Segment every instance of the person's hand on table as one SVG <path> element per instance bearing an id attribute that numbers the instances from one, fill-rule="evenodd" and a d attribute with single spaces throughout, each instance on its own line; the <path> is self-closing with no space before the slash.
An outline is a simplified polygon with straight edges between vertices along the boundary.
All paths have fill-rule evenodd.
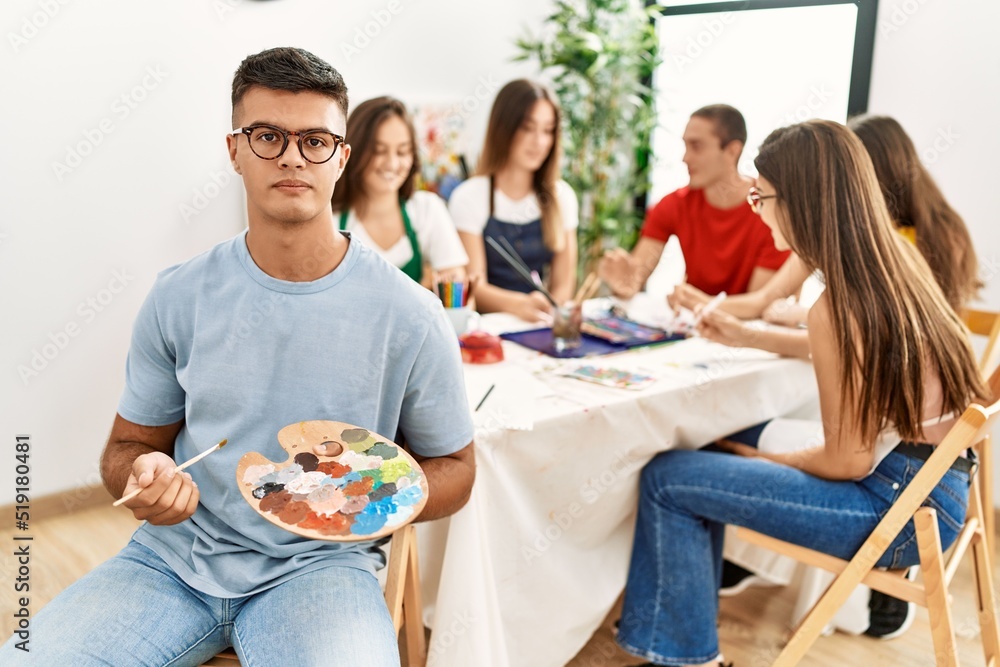
<path id="1" fill-rule="evenodd" d="M 798 304 L 794 297 L 789 297 L 785 299 L 778 299 L 774 301 L 766 307 L 762 314 L 762 319 L 769 323 L 790 327 L 803 327 L 806 321 L 808 313 L 808 309 Z"/>
<path id="2" fill-rule="evenodd" d="M 638 286 L 634 285 L 635 279 L 635 260 L 628 252 L 621 248 L 614 248 L 607 251 L 598 262 L 597 272 L 600 279 L 604 281 L 612 290 L 615 294 L 627 298 L 633 296 L 638 290 Z"/>
<path id="3" fill-rule="evenodd" d="M 511 312 L 521 319 L 530 322 L 537 322 L 552 323 L 552 305 L 544 295 L 538 291 L 534 291 L 530 293 L 521 295 Z"/>
<path id="4" fill-rule="evenodd" d="M 709 295 L 684 281 L 676 286 L 672 293 L 667 296 L 667 302 L 671 309 L 676 313 L 681 307 L 693 310 L 698 306 L 703 306 L 708 303 L 711 299 Z"/>
<path id="5" fill-rule="evenodd" d="M 749 327 L 746 322 L 717 309 L 715 309 L 703 316 L 697 325 L 696 330 L 700 336 L 711 341 L 734 347 L 743 347 L 749 345 L 756 334 L 755 330 Z M 700 305 L 696 309 L 696 316 L 701 309 Z"/>

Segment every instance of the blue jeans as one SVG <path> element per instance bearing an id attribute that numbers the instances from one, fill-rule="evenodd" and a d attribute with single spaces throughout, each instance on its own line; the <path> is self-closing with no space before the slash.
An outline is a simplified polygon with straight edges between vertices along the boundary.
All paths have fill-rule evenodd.
<path id="1" fill-rule="evenodd" d="M 382 667 L 399 665 L 396 635 L 376 577 L 355 568 L 333 566 L 304 574 L 258 594 L 232 600 L 205 595 L 182 582 L 153 550 L 131 541 L 121 552 L 80 579 L 37 613 L 31 622 L 30 654 L 15 648 L 16 635 L 0 648 L 0 663 L 6 667 L 19 665 L 126 666 L 176 667 L 201 664 L 229 645 L 233 645 L 243 665 L 302 667 L 340 665 Z"/>
<path id="2" fill-rule="evenodd" d="M 717 622 L 724 526 L 729 523 L 747 528 L 847 560 L 853 556 L 924 462 L 893 452 L 884 459 L 872 474 L 860 481 L 828 481 L 790 467 L 759 459 L 705 451 L 668 451 L 651 460 L 642 473 L 637 525 L 618 639 L 624 650 L 662 665 L 695 664 L 710 661 L 719 654 Z M 969 485 L 968 475 L 950 469 L 924 504 L 937 510 L 942 541 L 945 548 L 953 542 L 964 523 Z M 878 567 L 907 567 L 920 562 L 913 521 L 909 522 L 878 562 Z"/>

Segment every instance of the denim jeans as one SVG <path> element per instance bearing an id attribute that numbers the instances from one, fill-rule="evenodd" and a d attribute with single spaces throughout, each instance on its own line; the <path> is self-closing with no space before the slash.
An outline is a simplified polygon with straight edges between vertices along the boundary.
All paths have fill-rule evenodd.
<path id="1" fill-rule="evenodd" d="M 155 552 L 133 541 L 118 554 L 80 579 L 37 613 L 31 622 L 30 654 L 15 648 L 16 635 L 0 648 L 0 665 L 59 665 L 85 667 L 98 665 L 115 667 L 200 665 L 232 643 L 243 665 L 305 667 L 383 667 L 399 665 L 396 635 L 376 577 L 355 568 L 333 566 L 304 574 L 255 595 L 231 599 L 208 596 L 190 587 L 175 575 Z"/>
<path id="2" fill-rule="evenodd" d="M 642 473 L 637 524 L 618 639 L 623 649 L 661 665 L 694 664 L 710 661 L 719 654 L 717 622 L 724 525 L 731 524 L 747 528 L 847 560 L 853 556 L 924 462 L 895 452 L 889 454 L 868 477 L 860 481 L 828 481 L 767 460 L 706 451 L 666 451 L 651 461 Z M 937 510 L 942 541 L 945 548 L 953 542 L 964 523 L 969 485 L 968 475 L 950 469 L 924 504 Z M 878 562 L 878 566 L 898 568 L 919 563 L 914 524 L 911 519 Z"/>

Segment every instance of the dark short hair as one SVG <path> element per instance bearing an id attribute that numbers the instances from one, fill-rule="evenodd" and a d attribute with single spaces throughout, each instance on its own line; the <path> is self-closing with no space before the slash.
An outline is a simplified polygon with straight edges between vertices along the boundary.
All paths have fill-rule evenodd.
<path id="1" fill-rule="evenodd" d="M 341 74 L 327 62 L 306 50 L 292 47 L 277 47 L 246 57 L 235 72 L 232 84 L 232 103 L 234 128 L 236 108 L 251 87 L 258 86 L 269 89 L 296 92 L 316 92 L 335 99 L 346 119 L 348 108 L 348 91 Z"/>
<path id="2" fill-rule="evenodd" d="M 692 118 L 698 117 L 712 121 L 715 126 L 715 133 L 719 138 L 723 148 L 733 141 L 740 141 L 744 147 L 747 139 L 747 133 L 745 119 L 739 110 L 727 104 L 713 104 L 702 107 L 691 114 Z"/>

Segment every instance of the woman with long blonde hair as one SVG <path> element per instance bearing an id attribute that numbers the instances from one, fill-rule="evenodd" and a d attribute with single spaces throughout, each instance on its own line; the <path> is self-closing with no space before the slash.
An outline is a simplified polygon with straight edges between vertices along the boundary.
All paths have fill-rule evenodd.
<path id="1" fill-rule="evenodd" d="M 868 155 L 858 137 L 838 123 L 816 120 L 776 130 L 765 141 L 755 162 L 760 175 L 754 197 L 756 208 L 774 236 L 777 248 L 791 248 L 810 270 L 821 270 L 828 286 L 808 314 L 808 333 L 819 391 L 822 422 L 816 425 L 819 436 L 792 453 L 772 454 L 724 440 L 723 447 L 741 456 L 706 451 L 669 451 L 655 458 L 643 472 L 636 534 L 618 641 L 625 649 L 662 665 L 715 665 L 720 659 L 716 623 L 724 525 L 739 525 L 842 558 L 851 557 L 971 400 L 988 398 L 963 326 L 919 253 L 896 233 Z M 971 463 L 961 458 L 929 496 L 938 513 L 942 544 L 949 547 L 964 521 Z M 888 548 L 877 565 L 896 568 L 912 566 L 920 561 L 911 523 Z"/>
<path id="2" fill-rule="evenodd" d="M 449 208 L 469 258 L 469 274 L 481 278 L 475 293 L 480 312 L 508 311 L 527 321 L 547 320 L 552 307 L 543 294 L 521 278 L 485 240 L 490 237 L 507 240 L 560 304 L 570 299 L 576 283 L 578 204 L 572 188 L 559 177 L 561 160 L 560 109 L 555 95 L 544 85 L 524 78 L 507 83 L 499 92 L 492 108 L 477 175 L 457 187 L 449 201 Z"/>

